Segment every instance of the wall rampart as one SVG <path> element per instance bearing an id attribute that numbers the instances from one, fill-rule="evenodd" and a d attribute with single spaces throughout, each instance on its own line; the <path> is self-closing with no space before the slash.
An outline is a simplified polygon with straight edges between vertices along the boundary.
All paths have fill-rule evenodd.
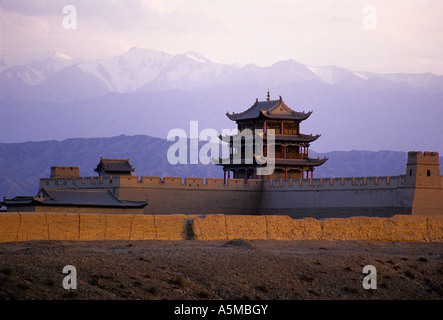
<path id="1" fill-rule="evenodd" d="M 226 184 L 223 179 L 186 177 L 114 176 L 67 178 L 53 178 L 41 179 L 40 186 L 50 188 L 110 188 L 121 200 L 140 201 L 148 200 L 148 205 L 144 209 L 145 214 L 232 214 L 288 215 L 294 218 L 313 217 L 320 218 L 362 216 L 377 216 L 386 217 L 398 214 L 409 214 L 438 215 L 443 213 L 443 189 L 429 187 L 419 191 L 413 185 L 405 183 L 405 175 L 398 176 L 294 179 L 259 180 L 250 179 L 245 183 L 245 179 L 228 179 Z"/>
<path id="2" fill-rule="evenodd" d="M 119 187 L 120 183 L 120 176 L 96 176 L 92 177 L 80 177 L 74 178 L 70 177 L 62 178 L 40 178 L 40 188 L 56 189 L 61 188 L 81 188 L 85 189 L 94 188 L 112 188 Z"/>
<path id="3" fill-rule="evenodd" d="M 226 184 L 223 179 L 216 178 L 178 177 L 127 176 L 113 176 L 66 178 L 44 178 L 40 179 L 40 187 L 51 188 L 102 188 L 129 187 L 149 188 L 153 187 L 164 188 L 208 188 L 233 189 L 237 190 L 255 188 L 253 189 L 276 190 L 284 189 L 299 190 L 328 190 L 384 188 L 390 189 L 404 187 L 404 175 L 398 176 L 372 177 L 321 178 L 309 179 L 285 179 L 267 180 L 249 179 L 246 184 L 244 179 L 229 179 Z"/>
<path id="4" fill-rule="evenodd" d="M 131 215 L 125 214 L 119 215 L 76 213 L 9 213 L 0 213 L 0 242 L 47 240 L 92 241 L 113 240 L 186 240 L 190 239 L 211 241 L 236 239 L 240 238 L 252 240 L 280 240 L 284 241 L 301 240 L 331 240 L 388 241 L 428 241 L 443 242 L 443 216 L 396 216 L 389 218 L 372 218 L 366 217 L 336 218 L 321 220 L 312 218 L 298 219 L 292 219 L 288 216 L 214 215 Z"/>
<path id="5" fill-rule="evenodd" d="M 404 187 L 404 175 L 399 176 L 367 177 L 326 178 L 298 179 L 263 180 L 263 188 L 265 191 L 272 190 L 301 190 L 305 191 L 314 190 L 343 190 L 350 189 L 354 190 L 371 189 L 393 189 L 401 187 Z"/>
<path id="6" fill-rule="evenodd" d="M 231 190 L 246 190 L 251 189 L 256 190 L 262 188 L 262 180 L 254 179 L 249 179 L 246 184 L 244 179 L 229 179 L 225 185 L 224 179 L 214 178 L 184 177 L 186 178 L 176 177 L 149 177 L 143 176 L 139 178 L 134 176 L 128 177 L 121 176 L 120 179 L 120 186 L 130 188 L 158 188 L 171 189 L 175 188 L 184 189 L 208 189 Z"/>

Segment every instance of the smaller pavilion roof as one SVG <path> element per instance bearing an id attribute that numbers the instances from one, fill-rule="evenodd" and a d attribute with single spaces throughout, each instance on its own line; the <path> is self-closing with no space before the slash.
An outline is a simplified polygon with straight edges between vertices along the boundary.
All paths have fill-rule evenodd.
<path id="1" fill-rule="evenodd" d="M 117 198 L 110 190 L 104 189 L 51 189 L 41 188 L 36 197 L 24 196 L 19 196 L 9 199 L 4 198 L 3 204 L 7 207 L 27 205 L 70 206 L 104 207 L 139 208 L 144 207 L 148 204 L 147 201 L 124 201 Z"/>
<path id="2" fill-rule="evenodd" d="M 99 164 L 97 166 L 94 170 L 97 172 L 101 172 L 102 170 L 109 173 L 114 172 L 125 172 L 130 173 L 134 171 L 135 170 L 129 161 L 129 158 L 125 159 L 105 159 L 101 156 Z"/>

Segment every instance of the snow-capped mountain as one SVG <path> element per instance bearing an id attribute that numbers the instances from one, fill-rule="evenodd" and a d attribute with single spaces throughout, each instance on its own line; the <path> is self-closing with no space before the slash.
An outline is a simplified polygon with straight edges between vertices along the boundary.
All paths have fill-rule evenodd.
<path id="1" fill-rule="evenodd" d="M 53 52 L 52 55 L 43 60 L 35 61 L 25 65 L 19 65 L 8 68 L 1 73 L 1 76 L 7 78 L 10 82 L 20 84 L 37 85 L 48 79 L 52 74 L 56 73 L 65 68 L 79 62 L 78 60 L 74 60 L 67 55 L 57 52 Z"/>
<path id="2" fill-rule="evenodd" d="M 195 52 L 174 55 L 151 49 L 133 48 L 124 54 L 111 58 L 92 61 L 73 59 L 61 53 L 54 53 L 49 57 L 23 65 L 8 66 L 4 60 L 0 59 L 0 79 L 0 98 L 7 96 L 21 100 L 58 101 L 70 101 L 95 97 L 112 92 L 121 93 L 162 91 L 171 89 L 190 90 L 206 89 L 239 84 L 254 84 L 272 87 L 301 82 L 313 81 L 329 85 L 344 85 L 348 86 L 365 85 L 380 89 L 388 87 L 397 88 L 403 86 L 410 88 L 443 88 L 443 76 L 437 76 L 431 73 L 421 74 L 379 74 L 361 71 L 357 72 L 334 66 L 308 66 L 293 60 L 281 61 L 267 67 L 262 67 L 252 64 L 241 66 L 215 63 Z"/>
<path id="3" fill-rule="evenodd" d="M 93 75 L 105 83 L 108 90 L 114 92 L 118 92 L 122 93 L 135 91 L 146 83 L 155 79 L 159 74 L 169 63 L 173 59 L 172 55 L 163 52 L 147 49 L 132 48 L 131 50 L 119 56 L 107 59 L 103 59 L 95 61 L 82 63 L 78 66 L 84 73 Z"/>
<path id="4" fill-rule="evenodd" d="M 87 137 L 143 134 L 165 138 L 171 128 L 188 128 L 190 120 L 198 120 L 201 128 L 212 128 L 218 131 L 235 126 L 224 114 L 228 112 L 242 112 L 253 104 L 256 98 L 264 101 L 268 88 L 272 99 L 278 99 L 279 94 L 292 109 L 299 111 L 314 111 L 313 116 L 303 124 L 303 132 L 323 135 L 314 145 L 321 150 L 346 150 L 355 149 L 378 150 L 443 150 L 442 132 L 443 106 L 443 77 L 432 74 L 382 74 L 350 70 L 336 66 L 311 66 L 292 60 L 281 61 L 267 67 L 261 67 L 253 64 L 235 65 L 216 63 L 195 52 L 188 52 L 174 55 L 151 49 L 134 48 L 123 54 L 112 58 L 89 61 L 73 59 L 61 53 L 52 54 L 27 64 L 11 66 L 10 59 L 0 61 L 0 65 L 6 68 L 0 74 L 0 142 L 16 142 Z"/>
<path id="5" fill-rule="evenodd" d="M 367 80 L 369 77 L 360 74 L 355 72 L 350 71 L 346 69 L 334 66 L 323 66 L 325 67 L 308 66 L 308 69 L 317 75 L 320 79 L 329 84 L 335 84 L 344 81 L 356 81 Z"/>

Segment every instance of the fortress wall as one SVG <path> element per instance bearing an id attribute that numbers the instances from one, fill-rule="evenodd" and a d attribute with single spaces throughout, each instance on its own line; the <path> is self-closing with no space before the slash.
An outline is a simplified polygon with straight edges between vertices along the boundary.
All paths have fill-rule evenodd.
<path id="1" fill-rule="evenodd" d="M 140 177 L 136 176 L 95 176 L 93 177 L 63 178 L 44 178 L 40 179 L 40 187 L 53 188 L 113 188 L 121 186 L 146 187 L 149 188 L 155 186 L 169 188 L 176 187 L 180 188 L 186 186 L 216 188 L 244 188 L 244 179 L 229 179 L 226 186 L 223 179 L 212 178 L 202 179 L 204 178 L 158 177 L 144 176 Z M 337 190 L 352 188 L 366 189 L 375 188 L 396 188 L 404 186 L 404 181 L 405 175 L 390 177 L 359 177 L 337 178 L 294 179 L 267 180 L 249 179 L 247 185 L 262 184 L 264 189 L 270 189 L 283 188 L 299 190 L 309 190 L 313 189 L 326 190 L 332 189 Z"/>
<path id="2" fill-rule="evenodd" d="M 246 185 L 244 179 L 229 179 L 227 184 L 224 184 L 224 179 L 214 178 L 207 178 L 207 179 L 195 177 L 187 177 L 183 178 L 179 177 L 149 177 L 143 176 L 139 178 L 135 176 L 119 176 L 119 187 L 146 188 L 162 188 L 166 189 L 177 188 L 183 189 L 194 188 L 225 190 L 249 190 L 252 188 L 262 188 L 262 180 L 255 179 L 249 179 Z"/>
<path id="3" fill-rule="evenodd" d="M 443 188 L 439 189 L 421 188 L 416 188 L 414 191 L 414 196 L 412 211 L 412 215 L 428 215 L 426 216 L 435 215 L 443 215 Z"/>
<path id="4" fill-rule="evenodd" d="M 132 215 L 124 214 L 120 215 L 110 214 L 64 213 L 14 213 L 0 213 L 0 242 L 40 240 L 62 240 L 85 241 L 120 240 L 181 240 L 185 239 L 185 221 L 188 217 L 184 215 L 168 215 L 164 216 L 142 215 Z"/>
<path id="5" fill-rule="evenodd" d="M 269 192 L 264 192 L 262 196 L 262 203 L 259 214 L 271 215 L 269 214 L 286 215 L 295 218 L 311 217 L 322 218 L 360 216 L 376 216 L 385 217 L 392 216 L 396 214 L 411 214 L 413 202 L 414 189 L 410 188 L 383 188 L 379 189 L 375 188 L 358 187 L 345 189 L 343 184 L 341 189 L 337 189 L 329 188 L 325 190 L 319 188 L 305 189 L 301 189 L 294 193 L 292 188 L 264 188 Z"/>
<path id="6" fill-rule="evenodd" d="M 209 215 L 193 219 L 193 226 L 194 238 L 198 240 L 228 240 L 241 238 L 246 239 L 281 240 L 349 240 L 392 241 L 443 241 L 443 216 L 428 217 L 424 216 L 395 216 L 391 218 L 358 217 L 346 218 L 335 218 L 319 220 L 313 218 L 293 219 L 287 216 L 238 216 Z"/>
<path id="7" fill-rule="evenodd" d="M 267 180 L 249 179 L 247 184 L 244 183 L 244 179 L 229 179 L 227 184 L 224 184 L 224 179 L 210 178 L 205 179 L 201 178 L 161 177 L 113 176 L 91 177 L 67 178 L 44 178 L 40 179 L 40 187 L 53 188 L 116 188 L 120 186 L 125 187 L 129 186 L 147 188 L 157 187 L 166 188 L 200 187 L 213 188 L 219 188 L 241 190 L 252 185 L 258 185 L 263 186 L 264 190 L 281 188 L 295 190 L 331 190 L 385 188 L 390 189 L 404 186 L 405 175 L 391 177 L 359 177 L 337 178 L 294 179 Z"/>
<path id="8" fill-rule="evenodd" d="M 206 182 L 208 186 L 208 187 L 212 188 L 216 188 L 224 185 L 224 179 L 222 178 L 208 178 L 207 177 Z"/>
<path id="9" fill-rule="evenodd" d="M 225 184 L 223 179 L 207 178 L 209 179 L 198 178 L 130 176 L 112 177 L 56 178 L 41 179 L 41 186 L 61 188 L 110 188 L 121 200 L 148 201 L 144 214 L 233 214 L 254 215 L 258 214 L 273 215 L 288 215 L 294 218 L 314 217 L 320 218 L 360 216 L 375 216 L 386 217 L 398 214 L 407 214 L 438 215 L 443 213 L 443 188 L 420 187 L 416 188 L 404 182 L 409 177 L 401 176 L 298 179 L 257 180 L 249 179 L 245 185 L 244 179 L 231 179 Z M 107 210 L 100 213 L 113 213 Z"/>
<path id="10" fill-rule="evenodd" d="M 413 189 L 409 188 L 402 188 L 404 184 L 404 176 L 388 177 L 366 177 L 318 179 L 258 180 L 251 179 L 245 184 L 244 179 L 229 179 L 227 184 L 221 179 L 184 178 L 170 177 L 143 177 L 120 177 L 120 187 L 117 194 L 121 200 L 130 200 L 134 201 L 147 200 L 149 205 L 145 207 L 145 214 L 244 214 L 248 215 L 269 214 L 289 215 L 295 218 L 314 216 L 318 218 L 333 217 L 343 217 L 359 215 L 376 216 L 392 216 L 396 214 L 411 214 Z"/>
<path id="11" fill-rule="evenodd" d="M 391 218 L 358 217 L 346 218 L 335 218 L 320 220 L 312 218 L 298 219 L 293 219 L 287 216 L 215 215 L 118 215 L 71 213 L 0 213 L 0 242 L 43 240 L 101 241 L 106 240 L 184 240 L 188 239 L 203 240 L 230 240 L 239 238 L 253 240 L 322 240 L 397 241 L 432 241 L 443 242 L 443 216 L 395 216 Z"/>
<path id="12" fill-rule="evenodd" d="M 60 188 L 114 188 L 120 185 L 120 176 L 93 176 L 95 177 L 60 178 L 40 178 L 40 188 L 56 189 Z"/>
<path id="13" fill-rule="evenodd" d="M 263 189 L 267 191 L 270 190 L 277 190 L 281 189 L 288 190 L 302 190 L 306 191 L 313 190 L 342 190 L 351 189 L 356 190 L 383 189 L 393 189 L 403 187 L 405 178 L 404 174 L 399 176 L 375 177 L 358 177 L 336 178 L 320 178 L 310 179 L 264 180 L 263 183 Z"/>
<path id="14" fill-rule="evenodd" d="M 119 194 L 119 199 L 134 201 L 147 200 L 148 204 L 144 210 L 144 214 L 205 214 L 209 212 L 215 214 L 219 213 L 228 214 L 257 214 L 261 200 L 262 181 L 258 180 L 250 180 L 246 185 L 243 179 L 233 179 L 229 180 L 228 184 L 223 184 L 223 179 L 208 179 L 205 181 L 201 178 L 163 178 L 148 178 L 144 177 L 140 180 L 133 179 L 129 179 L 121 177 L 120 183 Z"/>
<path id="15" fill-rule="evenodd" d="M 404 176 L 396 176 L 394 177 L 362 177 L 317 179 L 267 180 L 263 181 L 263 194 L 259 214 L 270 215 L 270 214 L 287 215 L 294 218 L 312 217 L 319 218 L 362 216 L 373 216 L 386 217 L 398 214 L 412 214 L 414 189 L 404 187 Z"/>
<path id="16" fill-rule="evenodd" d="M 244 192 L 239 192 L 235 190 L 226 189 L 218 190 L 203 188 L 198 189 L 192 188 L 136 188 L 122 187 L 119 191 L 119 198 L 122 200 L 138 201 L 139 200 L 148 200 L 148 204 L 144 209 L 144 214 L 205 214 L 209 212 L 215 214 L 219 213 L 228 214 L 256 214 L 259 210 L 261 192 L 257 190 L 252 190 Z"/>
<path id="17" fill-rule="evenodd" d="M 74 213 L 91 213 L 91 211 L 98 214 L 123 214 L 121 213 L 130 214 L 143 214 L 144 212 L 143 208 L 130 208 L 130 207 L 123 209 L 116 207 L 94 207 L 72 206 L 54 206 L 35 206 L 33 212 L 52 212 L 59 213 L 57 212 Z"/>

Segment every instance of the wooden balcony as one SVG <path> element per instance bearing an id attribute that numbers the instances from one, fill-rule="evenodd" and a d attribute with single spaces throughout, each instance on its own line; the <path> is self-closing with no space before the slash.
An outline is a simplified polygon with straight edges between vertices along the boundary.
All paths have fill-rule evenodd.
<path id="1" fill-rule="evenodd" d="M 299 153 L 287 152 L 285 157 L 283 152 L 275 152 L 275 159 L 306 159 L 308 158 L 308 154 L 306 153 Z M 229 160 L 232 162 L 234 159 L 234 155 L 232 154 L 229 156 Z M 244 153 L 241 158 L 240 156 L 241 162 L 242 163 L 244 163 L 244 155 L 245 157 Z M 222 162 L 222 158 L 219 158 L 219 163 L 221 163 Z M 266 153 L 264 156 L 267 157 Z"/>
<path id="2" fill-rule="evenodd" d="M 308 157 L 309 156 L 305 153 L 299 153 L 287 152 L 285 156 L 283 152 L 275 152 L 275 158 L 282 159 L 286 158 L 287 159 L 307 159 Z"/>

